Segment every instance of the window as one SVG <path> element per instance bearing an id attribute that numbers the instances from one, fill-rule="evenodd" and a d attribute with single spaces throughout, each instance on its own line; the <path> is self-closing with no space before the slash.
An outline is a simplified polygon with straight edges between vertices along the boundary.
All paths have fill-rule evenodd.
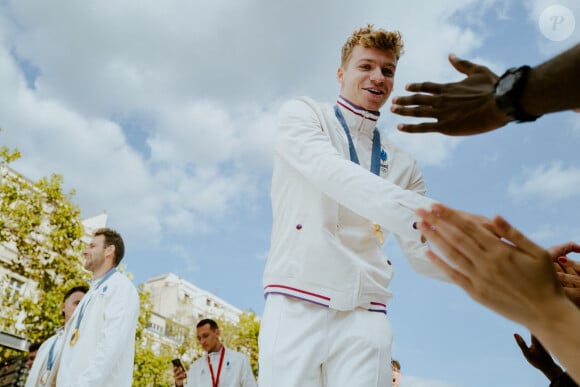
<path id="1" fill-rule="evenodd" d="M 23 293 L 24 287 L 24 282 L 14 277 L 10 277 L 5 279 L 4 283 L 2 285 L 3 294 L 6 299 L 11 302 L 18 300 Z"/>

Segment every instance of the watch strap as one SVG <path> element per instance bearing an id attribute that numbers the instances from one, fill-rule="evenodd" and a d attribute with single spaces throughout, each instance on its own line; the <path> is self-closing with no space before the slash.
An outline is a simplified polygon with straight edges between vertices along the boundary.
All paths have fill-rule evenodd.
<path id="1" fill-rule="evenodd" d="M 507 70 L 498 80 L 495 85 L 495 99 L 496 105 L 504 114 L 518 122 L 527 122 L 534 121 L 542 115 L 532 115 L 525 112 L 520 105 L 520 100 L 527 82 L 530 69 L 530 66 L 525 65 L 518 68 L 512 68 Z M 517 73 L 517 78 L 510 90 L 509 90 L 502 95 L 498 95 L 497 88 L 506 77 L 516 75 Z"/>

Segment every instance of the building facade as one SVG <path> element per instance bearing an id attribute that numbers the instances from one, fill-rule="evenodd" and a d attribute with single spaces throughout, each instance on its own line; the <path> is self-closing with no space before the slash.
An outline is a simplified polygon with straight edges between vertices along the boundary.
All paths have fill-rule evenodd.
<path id="1" fill-rule="evenodd" d="M 196 286 L 172 273 L 151 277 L 143 285 L 143 290 L 149 294 L 152 307 L 152 314 L 146 330 L 161 339 L 170 341 L 177 345 L 182 344 L 191 328 L 195 326 L 200 319 L 207 318 L 218 319 L 237 324 L 242 311 L 213 294 Z"/>

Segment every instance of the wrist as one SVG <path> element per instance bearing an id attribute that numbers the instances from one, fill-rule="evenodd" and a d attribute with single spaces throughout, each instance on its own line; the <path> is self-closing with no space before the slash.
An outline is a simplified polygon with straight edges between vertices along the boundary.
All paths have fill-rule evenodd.
<path id="1" fill-rule="evenodd" d="M 533 334 L 543 343 L 537 333 L 545 335 L 552 335 L 561 334 L 564 336 L 568 329 L 570 322 L 564 316 L 572 316 L 574 312 L 577 308 L 571 302 L 564 294 L 560 293 L 552 297 L 548 297 L 542 302 L 536 299 L 537 302 L 533 305 L 534 309 L 525 325 L 526 325 Z"/>
<path id="2" fill-rule="evenodd" d="M 563 371 L 558 375 L 550 380 L 550 387 L 565 387 L 578 386 L 565 371 Z"/>
<path id="3" fill-rule="evenodd" d="M 526 88 L 531 70 L 530 66 L 520 66 L 522 67 L 508 69 L 497 81 L 494 88 L 494 95 L 495 103 L 497 107 L 509 121 L 527 122 L 535 120 L 541 116 L 532 114 L 524 107 L 523 100 L 524 92 Z"/>
<path id="4" fill-rule="evenodd" d="M 553 363 L 549 368 L 544 371 L 545 370 L 542 370 L 547 379 L 551 381 L 551 382 L 555 380 L 560 377 L 564 373 L 563 369 L 559 366 L 557 364 Z"/>

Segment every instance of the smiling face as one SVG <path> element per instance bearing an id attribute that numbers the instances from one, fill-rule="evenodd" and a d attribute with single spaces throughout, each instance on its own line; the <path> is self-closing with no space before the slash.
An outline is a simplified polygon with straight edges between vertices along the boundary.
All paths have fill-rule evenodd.
<path id="1" fill-rule="evenodd" d="M 353 103 L 367 110 L 374 111 L 378 111 L 386 102 L 393 88 L 395 71 L 396 71 L 397 59 L 395 53 L 389 50 L 374 48 L 366 48 L 360 45 L 356 45 L 353 49 L 350 57 L 346 63 L 337 70 L 337 78 L 341 86 L 341 96 Z"/>
<path id="2" fill-rule="evenodd" d="M 93 237 L 93 238 L 89 244 L 82 253 L 85 259 L 84 266 L 85 269 L 91 271 L 93 274 L 94 278 L 98 278 L 106 273 L 113 266 L 114 246 L 109 246 L 105 247 L 105 237 L 102 235 L 98 235 Z"/>

